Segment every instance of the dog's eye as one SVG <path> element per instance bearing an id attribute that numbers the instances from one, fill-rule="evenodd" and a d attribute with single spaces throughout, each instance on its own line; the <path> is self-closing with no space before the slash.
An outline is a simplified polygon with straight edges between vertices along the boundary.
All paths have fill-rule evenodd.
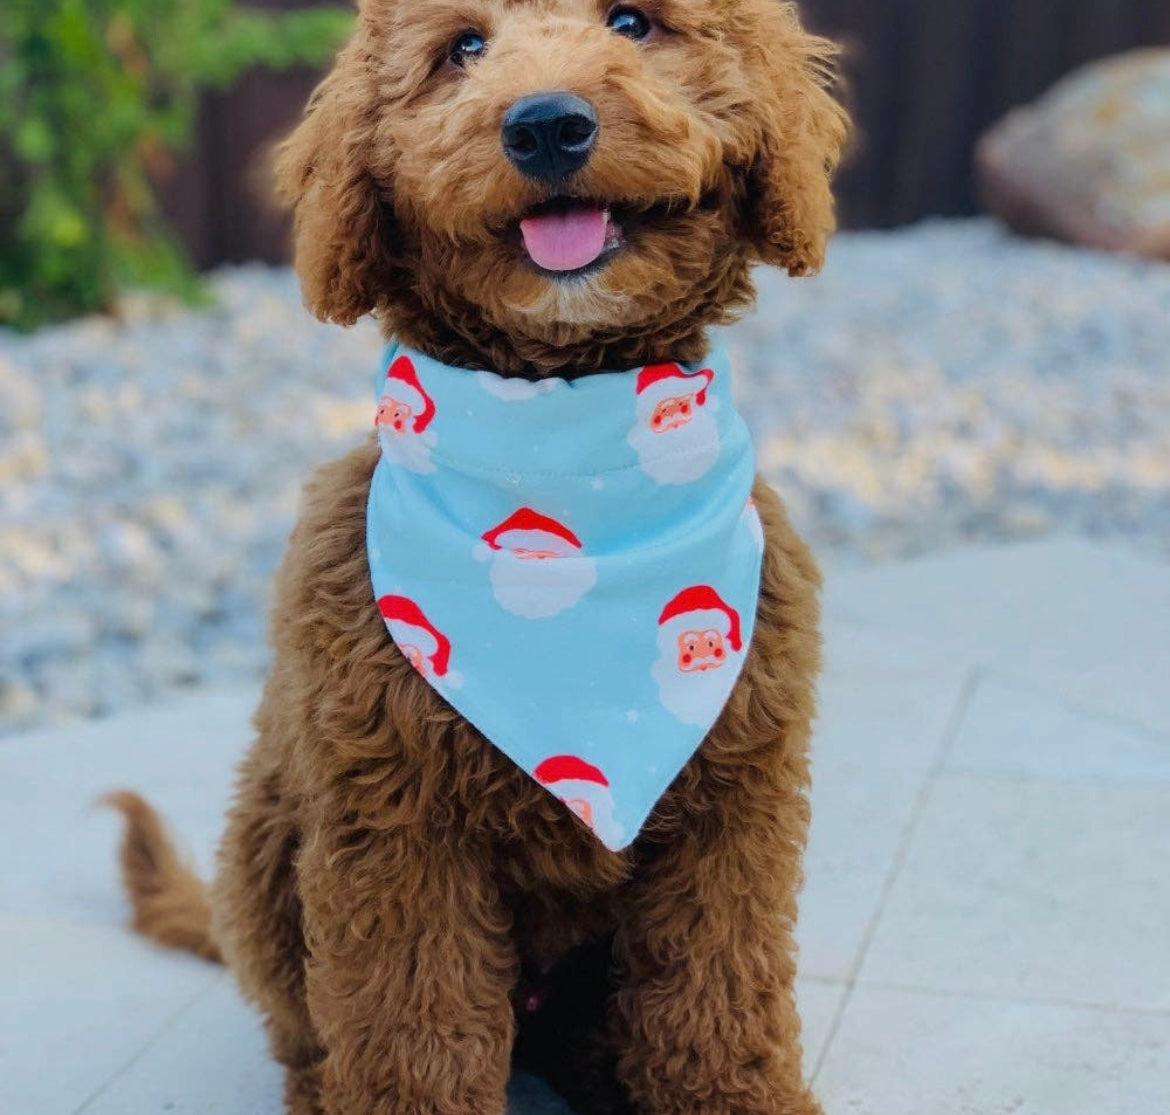
<path id="1" fill-rule="evenodd" d="M 448 52 L 448 57 L 452 64 L 462 68 L 470 61 L 474 61 L 482 57 L 486 50 L 486 40 L 478 33 L 473 31 L 463 32 L 452 44 Z"/>
<path id="2" fill-rule="evenodd" d="M 608 16 L 607 23 L 608 27 L 616 33 L 632 40 L 639 40 L 645 38 L 651 32 L 651 23 L 647 16 L 635 8 L 620 6 L 613 9 Z"/>

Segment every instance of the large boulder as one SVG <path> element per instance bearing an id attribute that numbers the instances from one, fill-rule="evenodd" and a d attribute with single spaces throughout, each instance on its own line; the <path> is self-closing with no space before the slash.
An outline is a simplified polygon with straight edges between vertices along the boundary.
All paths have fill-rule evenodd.
<path id="1" fill-rule="evenodd" d="M 1146 49 L 1118 56 L 1087 66 L 1064 79 L 1035 104 L 1013 111 L 981 139 L 976 156 L 978 188 L 985 205 L 1018 232 L 1046 236 L 1094 247 L 1170 260 L 1170 49 Z"/>

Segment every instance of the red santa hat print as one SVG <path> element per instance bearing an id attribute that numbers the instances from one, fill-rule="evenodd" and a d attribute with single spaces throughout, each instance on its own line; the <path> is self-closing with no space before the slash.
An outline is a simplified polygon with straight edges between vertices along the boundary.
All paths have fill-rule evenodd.
<path id="1" fill-rule="evenodd" d="M 694 613 L 707 612 L 719 612 L 726 618 L 727 630 L 722 633 L 727 639 L 733 651 L 740 652 L 742 643 L 741 638 L 740 618 L 738 611 L 726 603 L 714 588 L 706 585 L 695 585 L 687 588 L 678 593 L 662 610 L 658 622 L 659 627 L 677 618 Z"/>
<path id="2" fill-rule="evenodd" d="M 714 378 L 715 374 L 713 370 L 705 368 L 689 374 L 679 363 L 646 366 L 639 372 L 636 383 L 636 393 L 640 398 L 648 394 L 653 397 L 678 393 L 681 387 L 685 393 L 694 394 L 697 406 L 703 406 L 706 402 L 706 392 Z"/>
<path id="3" fill-rule="evenodd" d="M 529 541 L 533 538 L 545 537 L 552 541 L 566 544 L 579 551 L 583 544 L 573 531 L 557 520 L 524 506 L 483 534 L 482 539 L 493 550 L 503 550 L 512 539 Z"/>
<path id="4" fill-rule="evenodd" d="M 387 624 L 398 624 L 410 629 L 410 638 L 416 640 L 420 651 L 429 659 L 433 674 L 437 677 L 444 677 L 448 672 L 451 650 L 451 645 L 447 637 L 432 624 L 418 605 L 411 599 L 398 595 L 385 595 L 378 599 L 379 610 Z"/>
<path id="5" fill-rule="evenodd" d="M 532 771 L 536 780 L 546 787 L 567 781 L 593 783 L 607 789 L 609 785 L 608 779 L 600 769 L 577 756 L 569 755 L 560 755 L 545 759 Z"/>
<path id="6" fill-rule="evenodd" d="M 435 415 L 435 405 L 419 380 L 413 361 L 404 354 L 394 360 L 387 372 L 384 389 L 396 399 L 406 403 L 413 409 L 413 431 L 417 434 L 426 430 Z"/>

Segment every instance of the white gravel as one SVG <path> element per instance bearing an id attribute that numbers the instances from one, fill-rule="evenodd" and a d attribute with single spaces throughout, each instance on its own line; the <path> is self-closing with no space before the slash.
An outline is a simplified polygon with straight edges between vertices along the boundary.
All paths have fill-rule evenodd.
<path id="1" fill-rule="evenodd" d="M 223 270 L 214 277 L 215 308 L 195 313 L 130 299 L 119 321 L 92 319 L 23 339 L 0 331 L 0 732 L 119 708 L 192 683 L 260 676 L 268 660 L 263 638 L 269 581 L 294 516 L 299 487 L 315 465 L 348 449 L 369 430 L 377 335 L 370 324 L 348 331 L 316 325 L 302 309 L 291 272 L 250 266 Z M 1010 240 L 986 222 L 944 222 L 896 232 L 841 235 L 821 278 L 800 283 L 761 273 L 761 309 L 727 338 L 740 370 L 740 398 L 757 435 L 761 462 L 830 568 L 984 540 L 1067 532 L 1114 537 L 1170 557 L 1170 267 Z"/>

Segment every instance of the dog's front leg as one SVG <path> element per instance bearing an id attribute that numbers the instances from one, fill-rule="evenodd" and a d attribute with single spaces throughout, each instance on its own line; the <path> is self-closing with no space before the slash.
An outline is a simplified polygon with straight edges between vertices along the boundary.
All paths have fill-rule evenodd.
<path id="1" fill-rule="evenodd" d="M 615 1027 L 620 1048 L 619 1074 L 643 1115 L 817 1115 L 821 1109 L 803 1082 L 799 1026 L 793 995 L 795 894 L 808 811 L 799 787 L 745 768 L 741 784 L 722 793 L 723 800 L 689 826 L 640 871 L 616 941 L 625 972 L 625 984 L 616 999 Z"/>
<path id="2" fill-rule="evenodd" d="M 504 908 L 487 868 L 488 856 L 446 832 L 430 832 L 424 822 L 383 832 L 349 825 L 335 815 L 306 842 L 299 865 L 309 957 L 306 968 L 309 1012 L 326 1055 L 322 1064 L 322 1107 L 326 1115 L 503 1115 L 514 1025 L 509 996 L 516 967 L 509 912 Z"/>

